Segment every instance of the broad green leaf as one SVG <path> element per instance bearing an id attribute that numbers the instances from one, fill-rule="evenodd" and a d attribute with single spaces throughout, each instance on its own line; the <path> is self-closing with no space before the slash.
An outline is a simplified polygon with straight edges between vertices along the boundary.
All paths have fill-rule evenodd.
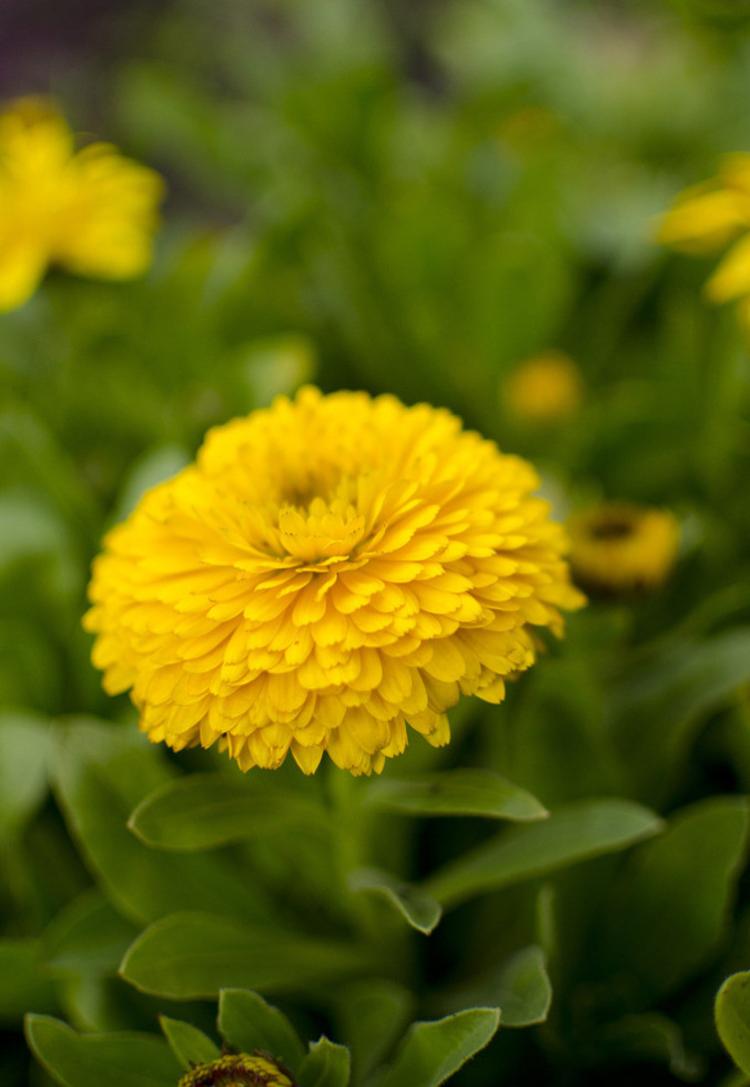
<path id="1" fill-rule="evenodd" d="M 495 1008 L 472 1008 L 438 1020 L 413 1024 L 402 1043 L 392 1064 L 379 1082 L 379 1087 L 439 1087 L 491 1041 L 499 1026 L 501 1013 Z"/>
<path id="2" fill-rule="evenodd" d="M 742 971 L 732 975 L 725 980 L 718 992 L 715 1003 L 715 1019 L 718 1033 L 726 1049 L 740 1070 L 750 1077 L 750 971 Z"/>
<path id="3" fill-rule="evenodd" d="M 423 934 L 430 934 L 437 925 L 442 915 L 442 909 L 439 903 L 430 895 L 418 887 L 407 884 L 384 872 L 375 869 L 368 868 L 354 870 L 348 877 L 349 887 L 354 891 L 374 894 L 386 900 L 408 924 Z"/>
<path id="4" fill-rule="evenodd" d="M 603 976 L 628 971 L 649 999 L 659 999 L 686 981 L 717 949 L 725 928 L 736 882 L 744 861 L 748 832 L 748 803 L 744 798 L 722 797 L 700 802 L 674 815 L 662 836 L 640 848 L 623 871 L 602 919 L 601 945 L 597 948 L 596 960 Z"/>
<path id="5" fill-rule="evenodd" d="M 577 802 L 557 810 L 545 822 L 510 828 L 437 872 L 425 883 L 425 889 L 445 906 L 453 905 L 475 895 L 541 876 L 578 862 L 622 849 L 659 831 L 663 823 L 654 813 L 628 800 L 606 799 Z"/>
<path id="6" fill-rule="evenodd" d="M 544 819 L 548 813 L 541 803 L 528 792 L 491 771 L 479 769 L 458 769 L 409 779 L 389 778 L 379 779 L 368 786 L 365 795 L 365 803 L 378 809 L 406 814 L 430 816 L 473 816 L 520 821 Z"/>
<path id="7" fill-rule="evenodd" d="M 30 817 L 43 800 L 47 789 L 49 765 L 53 739 L 50 724 L 44 719 L 22 711 L 0 713 L 0 838 L 14 831 Z"/>
<path id="8" fill-rule="evenodd" d="M 351 1060 L 349 1050 L 344 1046 L 333 1043 L 325 1037 L 321 1037 L 317 1042 L 311 1044 L 309 1051 L 300 1067 L 298 1078 L 299 1087 L 347 1087 L 350 1078 Z"/>
<path id="9" fill-rule="evenodd" d="M 240 840 L 267 836 L 297 826 L 328 823 L 323 808 L 292 791 L 252 788 L 255 782 L 223 773 L 187 776 L 164 783 L 146 797 L 133 812 L 129 822 L 130 829 L 147 845 L 162 849 L 182 851 L 202 850 Z"/>
<path id="10" fill-rule="evenodd" d="M 500 1008 L 504 1027 L 524 1027 L 544 1022 L 548 1014 L 552 998 L 552 989 L 546 969 L 544 954 L 540 947 L 532 946 L 518 952 L 503 966 L 497 978 L 497 986 L 490 1000 Z"/>
<path id="11" fill-rule="evenodd" d="M 59 1020 L 39 1015 L 28 1015 L 26 1022 L 26 1035 L 30 1048 L 38 1060 L 63 1087 L 124 1087 L 174 1087 L 180 1075 L 180 1066 L 164 1041 L 154 1036 L 134 1033 L 125 1033 L 80 1035 Z"/>
<path id="12" fill-rule="evenodd" d="M 31 1010 L 41 1012 L 57 1010 L 56 987 L 46 972 L 40 943 L 37 939 L 7 938 L 0 940 L 0 1021 L 20 1021 L 25 1013 Z"/>
<path id="13" fill-rule="evenodd" d="M 661 795 L 669 783 L 698 726 L 714 708 L 724 703 L 743 685 L 750 681 L 750 628 L 740 628 L 722 633 L 702 643 L 682 643 L 639 666 L 637 674 L 619 693 L 616 703 L 616 733 L 623 756 L 631 758 L 636 775 L 649 795 Z M 643 729 L 643 721 L 654 722 L 654 727 Z"/>
<path id="14" fill-rule="evenodd" d="M 250 1052 L 257 1049 L 265 1051 L 282 1061 L 292 1072 L 296 1072 L 305 1055 L 304 1047 L 291 1024 L 279 1009 L 270 1005 L 257 993 L 242 989 L 224 989 L 220 992 L 218 1024 L 220 1033 L 228 1044 L 239 1051 Z"/>
<path id="15" fill-rule="evenodd" d="M 197 1064 L 207 1063 L 220 1057 L 221 1052 L 218 1046 L 206 1035 L 196 1027 L 189 1023 L 164 1016 L 159 1016 L 159 1022 L 166 1039 L 173 1053 L 182 1067 L 187 1070 Z"/>
<path id="16" fill-rule="evenodd" d="M 243 877 L 232 864 L 217 855 L 194 857 L 158 854 L 141 843 L 126 829 L 129 814 L 142 797 L 169 776 L 161 753 L 135 731 L 114 725 L 81 721 L 64 729 L 56 760 L 56 788 L 67 823 L 92 871 L 115 906 L 135 921 L 146 921 L 188 907 L 255 919 L 269 912 L 249 872 Z"/>
<path id="17" fill-rule="evenodd" d="M 43 943 L 47 967 L 55 974 L 89 975 L 98 976 L 116 973 L 121 958 L 138 932 L 137 928 L 118 914 L 97 890 L 86 892 L 74 901 L 53 921 L 44 934 Z"/>
<path id="18" fill-rule="evenodd" d="M 271 992 L 300 990 L 309 985 L 329 982 L 364 967 L 363 953 L 353 945 L 310 937 L 261 925 L 244 924 L 219 916 L 197 913 L 178 913 L 166 917 L 148 927 L 126 953 L 121 968 L 122 977 L 142 991 L 179 999 L 214 998 L 223 987 L 255 989 Z"/>
<path id="19" fill-rule="evenodd" d="M 544 953 L 538 946 L 530 946 L 517 952 L 497 968 L 451 994 L 449 1007 L 465 1007 L 471 1004 L 499 1007 L 504 1027 L 526 1027 L 544 1022 L 548 1014 L 552 998 L 552 987 L 547 973 Z"/>
<path id="20" fill-rule="evenodd" d="M 672 1075 L 691 1082 L 698 1078 L 701 1070 L 698 1061 L 686 1051 L 682 1032 L 678 1024 L 658 1013 L 628 1016 L 601 1029 L 598 1035 L 598 1041 L 602 1054 L 601 1065 L 607 1067 L 616 1062 L 631 1064 L 642 1062 L 659 1063 L 667 1066 Z"/>
<path id="21" fill-rule="evenodd" d="M 352 1053 L 354 1080 L 359 1083 L 366 1079 L 376 1066 L 387 1057 L 406 1026 L 414 1007 L 414 996 L 406 989 L 397 983 L 383 979 L 373 978 L 366 981 L 357 981 L 341 987 L 337 1002 L 338 1014 L 342 1037 L 348 1044 Z"/>

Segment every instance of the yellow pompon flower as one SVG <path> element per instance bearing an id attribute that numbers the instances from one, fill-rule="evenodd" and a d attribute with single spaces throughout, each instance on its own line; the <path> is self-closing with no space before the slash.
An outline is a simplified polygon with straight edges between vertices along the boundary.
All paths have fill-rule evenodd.
<path id="1" fill-rule="evenodd" d="M 583 396 L 583 384 L 579 369 L 570 357 L 561 352 L 551 350 L 523 361 L 505 381 L 502 388 L 503 399 L 512 414 L 527 421 L 535 423 L 552 423 L 571 416 L 580 408 Z"/>
<path id="2" fill-rule="evenodd" d="M 157 173 L 122 156 L 109 144 L 95 143 L 75 152 L 72 133 L 53 105 L 45 100 L 29 98 L 12 103 L 0 117 L 0 312 L 18 308 L 33 294 L 49 264 L 57 264 L 84 276 L 118 279 L 134 277 L 146 270 L 152 258 L 152 239 L 157 223 L 157 208 L 164 186 Z"/>
<path id="3" fill-rule="evenodd" d="M 677 520 L 669 511 L 623 503 L 606 503 L 574 516 L 568 521 L 571 543 L 571 562 L 576 579 L 585 587 L 618 592 L 654 588 L 664 581 L 675 561 L 679 543 L 679 528 Z"/>
<path id="4" fill-rule="evenodd" d="M 423 404 L 408 408 L 393 397 L 341 392 L 326 396 L 308 386 L 296 396 L 210 431 L 194 465 L 148 493 L 128 520 L 110 532 L 94 565 L 86 627 L 97 635 L 93 656 L 110 694 L 130 690 L 147 736 L 175 749 L 218 742 L 243 767 L 278 767 L 290 751 L 304 773 L 313 773 L 326 750 L 335 764 L 356 774 L 382 770 L 386 757 L 401 754 L 407 743 L 407 724 L 438 746 L 450 739 L 446 712 L 464 692 L 496 704 L 504 697 L 504 680 L 534 663 L 536 626 L 562 633 L 561 608 L 577 608 L 583 598 L 569 583 L 564 529 L 550 520 L 548 505 L 533 494 L 540 482 L 531 466 L 462 427 L 453 414 Z"/>
<path id="5" fill-rule="evenodd" d="M 178 1087 L 295 1087 L 292 1079 L 274 1060 L 259 1053 L 251 1054 L 225 1055 L 213 1061 L 196 1065 L 179 1080 Z"/>
<path id="6" fill-rule="evenodd" d="M 657 237 L 661 242 L 689 253 L 708 253 L 723 247 L 738 237 L 706 284 L 706 294 L 712 302 L 719 304 L 747 297 L 750 293 L 750 154 L 736 153 L 724 157 L 717 176 L 702 184 L 689 189 L 678 197 L 673 208 L 662 217 Z"/>

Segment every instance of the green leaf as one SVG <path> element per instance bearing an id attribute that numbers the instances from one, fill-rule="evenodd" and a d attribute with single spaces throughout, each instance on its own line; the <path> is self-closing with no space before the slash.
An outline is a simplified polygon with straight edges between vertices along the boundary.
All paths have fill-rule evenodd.
<path id="1" fill-rule="evenodd" d="M 505 1027 L 524 1027 L 544 1022 L 547 1018 L 552 998 L 552 988 L 546 969 L 544 952 L 539 947 L 531 946 L 516 953 L 502 968 L 497 979 L 497 985 L 491 999 L 500 1009 Z"/>
<path id="2" fill-rule="evenodd" d="M 153 1036 L 134 1033 L 80 1035 L 58 1020 L 44 1016 L 31 1015 L 26 1018 L 26 1036 L 31 1050 L 46 1070 L 64 1087 L 142 1087 L 175 1087 L 181 1068 L 164 1041 Z"/>
<path id="3" fill-rule="evenodd" d="M 470 1004 L 481 1004 L 499 1007 L 504 1027 L 526 1027 L 544 1022 L 547 1018 L 552 998 L 552 987 L 547 973 L 544 953 L 540 947 L 530 946 L 517 952 L 500 966 L 469 986 L 463 987 L 451 996 L 450 1007 L 465 1007 Z"/>
<path id="4" fill-rule="evenodd" d="M 334 980 L 364 967 L 363 953 L 353 945 L 309 937 L 261 925 L 243 924 L 223 917 L 198 913 L 178 913 L 166 917 L 147 928 L 128 950 L 121 966 L 122 977 L 142 991 L 179 999 L 214 998 L 223 987 L 257 989 L 264 991 L 292 991 Z"/>
<path id="5" fill-rule="evenodd" d="M 26 822 L 43 800 L 47 790 L 50 759 L 53 738 L 50 724 L 44 719 L 25 712 L 3 712 L 0 716 L 0 837 L 14 832 Z"/>
<path id="6" fill-rule="evenodd" d="M 291 1024 L 279 1009 L 270 1005 L 257 993 L 241 989 L 223 989 L 219 996 L 219 1031 L 228 1044 L 239 1051 L 250 1052 L 256 1049 L 266 1051 L 286 1065 L 292 1072 L 296 1072 L 305 1055 L 304 1047 Z"/>
<path id="7" fill-rule="evenodd" d="M 47 966 L 54 974 L 103 976 L 116 973 L 121 958 L 138 932 L 137 928 L 118 914 L 97 890 L 89 890 L 77 898 L 53 921 L 44 934 L 43 943 Z"/>
<path id="8" fill-rule="evenodd" d="M 328 825 L 326 814 L 322 808 L 299 794 L 290 791 L 253 788 L 255 782 L 223 773 L 187 776 L 164 783 L 142 801 L 131 815 L 128 826 L 145 844 L 156 848 L 181 851 L 202 850 L 229 843 L 278 833 L 295 826 L 309 826 L 311 822 Z"/>
<path id="9" fill-rule="evenodd" d="M 541 803 L 528 792 L 491 771 L 479 769 L 458 769 L 409 779 L 389 778 L 378 779 L 368 786 L 365 795 L 365 803 L 377 809 L 413 815 L 436 816 L 478 816 L 487 818 L 523 821 L 543 819 L 549 814 Z"/>
<path id="10" fill-rule="evenodd" d="M 475 1008 L 462 1011 L 438 1020 L 413 1024 L 400 1047 L 395 1059 L 379 1083 L 379 1087 L 439 1087 L 491 1041 L 499 1026 L 501 1013 L 495 1008 Z"/>
<path id="11" fill-rule="evenodd" d="M 739 1069 L 750 1077 L 750 971 L 742 971 L 732 975 L 725 980 L 718 992 L 715 1003 L 715 1015 L 717 1030 L 723 1044 Z"/>
<path id="12" fill-rule="evenodd" d="M 349 875 L 348 882 L 351 889 L 356 892 L 367 892 L 384 898 L 408 924 L 423 934 L 430 934 L 438 924 L 442 914 L 442 907 L 433 897 L 419 888 L 398 880 L 387 873 L 375 869 L 368 868 L 356 870 Z"/>
<path id="13" fill-rule="evenodd" d="M 606 799 L 577 802 L 556 810 L 547 821 L 508 829 L 442 869 L 429 878 L 424 888 L 445 906 L 455 904 L 475 895 L 538 877 L 575 863 L 625 848 L 658 832 L 662 826 L 661 820 L 646 808 L 626 800 Z"/>
<path id="14" fill-rule="evenodd" d="M 697 1060 L 686 1051 L 681 1029 L 675 1022 L 658 1013 L 628 1016 L 601 1029 L 597 1040 L 602 1052 L 601 1066 L 611 1066 L 614 1061 L 632 1064 L 642 1062 L 665 1064 L 672 1075 L 691 1082 L 699 1078 L 701 1069 Z"/>
<path id="15" fill-rule="evenodd" d="M 188 1070 L 195 1065 L 209 1062 L 218 1059 L 221 1054 L 219 1047 L 206 1035 L 196 1027 L 189 1023 L 164 1016 L 159 1016 L 160 1025 L 170 1047 L 183 1069 Z"/>
<path id="16" fill-rule="evenodd" d="M 647 662 L 640 662 L 636 676 L 620 691 L 616 705 L 617 718 L 615 724 L 619 746 L 624 755 L 631 758 L 636 775 L 649 795 L 663 796 L 698 726 L 712 710 L 726 701 L 744 684 L 750 681 L 750 628 L 740 628 L 720 634 L 705 642 L 676 644 Z M 643 729 L 643 721 L 658 722 L 658 727 Z"/>
<path id="17" fill-rule="evenodd" d="M 374 978 L 364 981 L 352 982 L 341 989 L 337 1003 L 341 1035 L 351 1048 L 355 1082 L 362 1082 L 389 1054 L 407 1024 L 414 1006 L 414 997 L 408 990 L 395 982 L 383 979 Z"/>
<path id="18" fill-rule="evenodd" d="M 663 836 L 643 846 L 624 869 L 602 920 L 601 944 L 595 957 L 603 976 L 628 971 L 649 1000 L 659 999 L 686 981 L 714 953 L 724 933 L 736 881 L 744 861 L 748 831 L 748 802 L 743 798 L 724 797 L 702 801 L 678 813 L 670 821 Z M 665 919 L 665 902 L 671 904 Z"/>
<path id="19" fill-rule="evenodd" d="M 300 1068 L 298 1077 L 299 1087 L 347 1087 L 350 1078 L 351 1060 L 349 1051 L 346 1047 L 333 1043 L 325 1037 L 321 1037 L 318 1041 L 310 1045 L 310 1049 Z"/>
<path id="20" fill-rule="evenodd" d="M 52 980 L 46 973 L 39 940 L 19 938 L 0 939 L 0 1021 L 20 1021 L 25 1013 L 31 1010 L 42 1012 L 57 1010 L 56 989 Z"/>
<path id="21" fill-rule="evenodd" d="M 158 854 L 144 846 L 127 829 L 127 817 L 144 794 L 163 782 L 169 773 L 161 753 L 134 729 L 80 720 L 63 731 L 56 760 L 56 789 L 69 827 L 87 863 L 107 895 L 122 913 L 137 921 L 147 921 L 187 907 L 255 919 L 270 914 L 254 881 L 236 872 L 236 866 L 217 855 L 190 857 Z"/>

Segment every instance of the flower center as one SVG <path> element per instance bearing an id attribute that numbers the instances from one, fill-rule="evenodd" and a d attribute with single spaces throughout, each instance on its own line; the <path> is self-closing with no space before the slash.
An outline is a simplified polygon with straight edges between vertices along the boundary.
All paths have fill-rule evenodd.
<path id="1" fill-rule="evenodd" d="M 604 521 L 591 527 L 591 534 L 593 538 L 600 541 L 619 540 L 631 535 L 634 529 L 633 523 L 623 519 L 619 520 L 614 520 Z"/>
<path id="2" fill-rule="evenodd" d="M 178 1087 L 295 1087 L 290 1078 L 271 1059 L 259 1055 L 249 1055 L 242 1054 L 225 1056 L 214 1061 L 196 1066 L 180 1080 Z"/>
<path id="3" fill-rule="evenodd" d="M 305 561 L 312 561 L 348 555 L 364 536 L 365 518 L 358 508 L 356 480 L 344 477 L 330 487 L 315 486 L 311 479 L 308 485 L 285 490 L 278 508 L 278 532 L 281 545 L 288 554 Z"/>

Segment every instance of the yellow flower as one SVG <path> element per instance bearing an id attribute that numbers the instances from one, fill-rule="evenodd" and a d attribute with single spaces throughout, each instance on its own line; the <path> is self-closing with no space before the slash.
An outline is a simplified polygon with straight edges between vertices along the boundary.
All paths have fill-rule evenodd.
<path id="1" fill-rule="evenodd" d="M 717 176 L 702 184 L 689 189 L 678 197 L 673 208 L 664 215 L 659 228 L 658 237 L 661 242 L 690 253 L 707 253 L 725 246 L 739 236 L 739 240 L 731 247 L 706 285 L 706 292 L 712 303 L 722 303 L 750 296 L 750 154 L 736 153 L 724 157 Z"/>
<path id="2" fill-rule="evenodd" d="M 504 400 L 513 414 L 528 421 L 544 423 L 558 421 L 575 413 L 581 405 L 583 389 L 580 373 L 575 363 L 564 353 L 557 351 L 548 351 L 523 361 L 506 380 L 503 387 Z"/>
<path id="3" fill-rule="evenodd" d="M 51 104 L 41 99 L 21 99 L 0 114 L 0 310 L 6 311 L 22 305 L 33 293 L 51 262 L 83 275 L 116 279 L 133 277 L 145 270 L 151 259 L 152 236 L 156 226 L 156 207 L 162 192 L 162 181 L 156 173 L 119 155 L 109 144 L 95 143 L 75 152 L 71 130 Z"/>
<path id="4" fill-rule="evenodd" d="M 223 1056 L 214 1061 L 200 1064 L 194 1067 L 180 1079 L 178 1087 L 294 1087 L 293 1082 L 287 1073 L 283 1071 L 275 1061 L 259 1053 L 251 1055 L 244 1054 Z"/>
<path id="5" fill-rule="evenodd" d="M 438 746 L 450 739 L 446 712 L 464 692 L 497 704 L 504 697 L 504 679 L 529 667 L 534 660 L 533 626 L 561 632 L 560 608 L 577 607 L 583 598 L 569 583 L 563 528 L 551 522 L 547 504 L 533 494 L 539 481 L 531 466 L 462 427 L 451 413 L 422 404 L 408 409 L 393 397 L 342 392 L 327 396 L 307 387 L 292 401 L 282 396 L 269 408 L 210 431 L 195 464 L 147 494 L 131 517 L 109 534 L 94 567 L 86 627 L 98 635 L 92 659 L 105 673 L 104 686 L 112 694 L 130 689 L 146 734 L 175 748 L 218 742 L 243 768 L 279 766 L 289 751 L 305 773 L 314 772 L 325 750 L 338 766 L 359 774 L 382 770 L 385 758 L 404 752 L 408 725 Z"/>
<path id="6" fill-rule="evenodd" d="M 642 588 L 652 588 L 662 583 L 674 564 L 679 544 L 679 526 L 673 515 L 668 511 L 622 503 L 606 503 L 572 517 L 568 524 L 571 541 L 571 562 L 575 576 L 583 585 L 612 591 L 627 591 Z"/>

